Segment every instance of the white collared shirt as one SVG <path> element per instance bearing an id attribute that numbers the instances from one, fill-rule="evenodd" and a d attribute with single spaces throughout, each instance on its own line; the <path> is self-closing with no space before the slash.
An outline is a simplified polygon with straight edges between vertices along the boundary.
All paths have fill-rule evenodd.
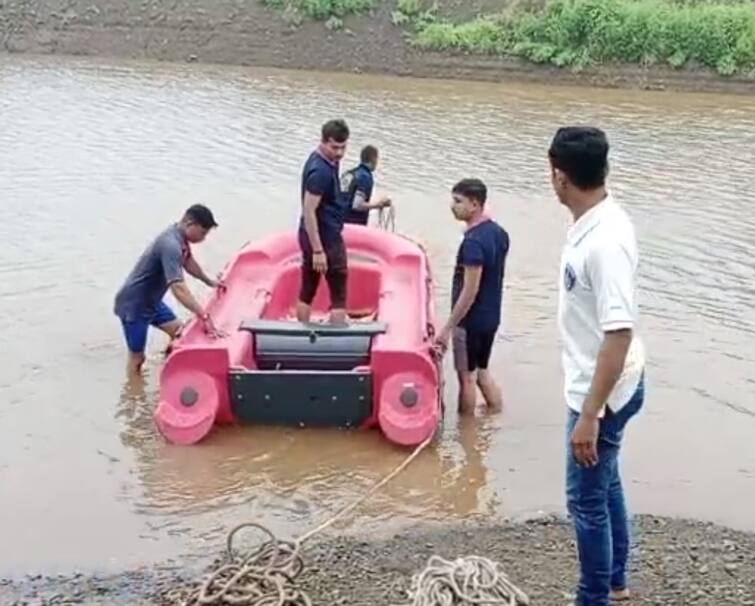
<path id="1" fill-rule="evenodd" d="M 567 405 L 579 413 L 591 386 L 599 352 L 606 331 L 631 328 L 634 336 L 627 355 L 624 369 L 606 403 L 615 412 L 630 400 L 639 383 L 645 364 L 644 346 L 637 334 L 636 274 L 638 263 L 638 251 L 634 228 L 628 214 L 609 196 L 577 220 L 569 230 L 561 258 L 560 273 L 561 278 L 558 321 L 563 348 L 564 391 Z"/>

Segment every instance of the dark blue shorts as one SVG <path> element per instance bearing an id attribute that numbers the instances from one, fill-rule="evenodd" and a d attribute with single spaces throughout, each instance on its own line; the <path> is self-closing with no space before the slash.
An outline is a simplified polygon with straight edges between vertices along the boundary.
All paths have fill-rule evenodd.
<path id="1" fill-rule="evenodd" d="M 143 353 L 145 349 L 146 345 L 148 329 L 150 325 L 157 327 L 176 320 L 177 317 L 167 304 L 161 302 L 157 307 L 151 316 L 135 321 L 126 321 L 121 319 L 125 338 L 129 351 L 133 353 Z"/>

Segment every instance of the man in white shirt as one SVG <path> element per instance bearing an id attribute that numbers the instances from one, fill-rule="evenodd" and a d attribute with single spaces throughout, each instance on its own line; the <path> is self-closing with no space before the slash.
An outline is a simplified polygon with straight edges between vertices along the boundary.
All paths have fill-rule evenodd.
<path id="1" fill-rule="evenodd" d="M 625 425 L 642 407 L 644 400 L 644 350 L 637 333 L 636 277 L 638 253 L 634 228 L 628 215 L 612 198 L 606 187 L 609 143 L 601 129 L 586 127 L 565 127 L 557 131 L 549 150 L 552 183 L 559 201 L 571 211 L 575 222 L 569 230 L 561 258 L 558 324 L 563 345 L 564 392 L 569 411 L 566 486 L 568 511 L 574 520 L 581 571 L 575 606 L 608 606 L 610 602 L 629 599 L 626 574 L 629 539 L 629 530 L 618 464 L 618 457 Z"/>

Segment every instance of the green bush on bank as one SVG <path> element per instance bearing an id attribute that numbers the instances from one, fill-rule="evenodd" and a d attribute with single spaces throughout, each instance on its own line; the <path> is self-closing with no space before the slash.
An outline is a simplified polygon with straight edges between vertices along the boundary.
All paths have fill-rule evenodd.
<path id="1" fill-rule="evenodd" d="M 333 19 L 338 20 L 348 15 L 361 13 L 370 10 L 374 5 L 374 0 L 261 0 L 264 5 L 270 7 L 288 11 L 292 11 L 311 19 L 326 21 Z"/>
<path id="2" fill-rule="evenodd" d="M 420 48 L 436 50 L 452 50 L 520 56 L 536 62 L 579 67 L 591 64 L 616 62 L 644 64 L 665 63 L 678 67 L 692 61 L 717 70 L 720 74 L 729 75 L 746 68 L 755 68 L 755 4 L 701 2 L 673 3 L 662 0 L 548 0 L 542 8 L 531 10 L 515 10 L 493 17 L 483 17 L 461 24 L 438 21 L 427 23 L 416 30 L 415 42 Z"/>
<path id="3" fill-rule="evenodd" d="M 420 29 L 434 22 L 435 20 L 435 11 L 434 7 L 427 7 L 424 0 L 397 0 L 396 7 L 392 14 L 393 23 L 396 25 L 411 25 L 416 29 Z"/>

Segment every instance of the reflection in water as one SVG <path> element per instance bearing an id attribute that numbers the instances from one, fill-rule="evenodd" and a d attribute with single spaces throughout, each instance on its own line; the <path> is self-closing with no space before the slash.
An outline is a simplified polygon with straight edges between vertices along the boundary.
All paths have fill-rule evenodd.
<path id="1" fill-rule="evenodd" d="M 223 427 L 198 447 L 186 448 L 169 445 L 156 435 L 151 416 L 153 402 L 158 394 L 149 392 L 144 381 L 125 383 L 117 415 L 124 423 L 121 439 L 125 447 L 134 449 L 144 495 L 135 508 L 145 514 L 181 515 L 169 525 L 173 534 L 188 533 L 219 514 L 226 518 L 230 509 L 249 518 L 263 517 L 278 533 L 301 533 L 318 519 L 331 515 L 346 502 L 363 493 L 402 462 L 409 452 L 387 443 L 377 431 L 371 432 L 273 427 Z M 453 517 L 492 513 L 495 496 L 487 491 L 484 461 L 496 417 L 481 420 L 470 418 L 451 419 L 446 425 L 440 444 L 429 447 L 401 474 L 360 508 L 360 515 L 367 519 L 359 528 L 376 530 L 396 516 L 419 516 L 427 520 L 446 520 Z"/>
<path id="2" fill-rule="evenodd" d="M 124 354 L 120 326 L 112 314 L 112 297 L 145 244 L 193 202 L 211 206 L 221 225 L 195 252 L 209 272 L 217 271 L 245 241 L 297 225 L 300 166 L 316 141 L 323 120 L 345 116 L 354 132 L 346 164 L 353 164 L 362 145 L 373 142 L 382 150 L 377 184 L 396 200 L 398 228 L 426 243 L 437 282 L 438 310 L 446 314 L 453 258 L 461 233 L 449 214 L 449 187 L 462 176 L 481 176 L 491 191 L 490 211 L 512 236 L 503 324 L 491 364 L 504 389 L 507 411 L 499 417 L 460 421 L 450 410 L 439 441 L 337 529 L 375 533 L 410 522 L 563 510 L 563 406 L 555 319 L 558 258 L 568 219 L 551 194 L 545 151 L 555 128 L 569 121 L 604 126 L 612 142 L 612 189 L 636 221 L 640 243 L 643 333 L 650 358 L 647 406 L 628 432 L 624 465 L 633 510 L 705 518 L 755 530 L 750 503 L 755 499 L 753 300 L 755 219 L 748 208 L 755 186 L 755 103 L 748 97 L 703 96 L 406 80 L 208 66 L 15 59 L 0 62 L 0 180 L 4 218 L 0 223 L 0 445 L 0 534 L 13 549 L 0 551 L 0 573 L 74 567 L 123 568 L 189 552 L 204 553 L 236 522 L 256 518 L 286 536 L 302 532 L 358 496 L 397 465 L 407 453 L 386 443 L 377 432 L 304 431 L 256 427 L 224 429 L 196 448 L 169 447 L 155 431 L 151 417 L 165 338 L 152 334 L 145 383 L 123 386 Z M 456 396 L 448 359 L 448 402 Z M 207 290 L 193 281 L 192 290 L 203 297 Z"/>

